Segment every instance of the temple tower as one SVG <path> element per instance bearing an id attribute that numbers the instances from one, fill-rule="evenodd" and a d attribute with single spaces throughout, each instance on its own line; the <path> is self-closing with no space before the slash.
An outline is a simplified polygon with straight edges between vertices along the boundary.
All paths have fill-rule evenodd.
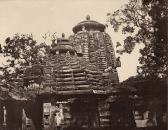
<path id="1" fill-rule="evenodd" d="M 106 26 L 98 22 L 91 20 L 89 14 L 86 18 L 86 20 L 79 23 L 73 27 L 73 29 L 74 35 L 73 35 L 69 37 L 70 41 L 72 41 L 73 45 L 79 56 L 83 56 L 84 59 L 95 65 L 100 69 L 102 73 L 106 74 L 109 73 L 108 79 L 108 83 L 110 80 L 110 84 L 114 84 L 118 83 L 118 74 L 116 68 L 118 67 L 118 63 L 116 60 L 115 54 L 111 38 L 105 31 Z M 105 86 L 109 86 L 109 82 L 108 84 L 107 82 Z"/>

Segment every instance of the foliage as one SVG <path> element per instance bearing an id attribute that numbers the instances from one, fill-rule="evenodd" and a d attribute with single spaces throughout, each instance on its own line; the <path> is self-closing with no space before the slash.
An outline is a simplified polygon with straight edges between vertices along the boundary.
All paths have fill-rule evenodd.
<path id="1" fill-rule="evenodd" d="M 166 0 L 142 0 L 141 2 L 138 0 L 130 0 L 128 4 L 125 5 L 120 9 L 116 11 L 112 14 L 107 14 L 110 16 L 109 21 L 115 31 L 119 31 L 121 29 L 122 33 L 126 35 L 126 37 L 123 44 L 122 49 L 116 51 L 120 54 L 127 53 L 131 53 L 133 50 L 136 44 L 140 43 L 145 45 L 145 47 L 144 48 L 140 50 L 141 56 L 142 55 L 139 59 L 139 63 L 142 65 L 137 67 L 137 70 L 139 74 L 145 77 L 156 78 L 165 78 L 167 75 L 167 67 L 168 69 L 167 60 L 168 49 L 167 40 L 167 22 L 166 24 L 167 19 L 168 9 Z M 122 44 L 118 42 L 117 47 L 121 46 Z"/>
<path id="2" fill-rule="evenodd" d="M 17 34 L 12 38 L 8 37 L 7 39 L 6 37 L 4 48 L 3 46 L 2 52 L 5 58 L 6 56 L 8 65 L 5 66 L 3 70 L 4 71 L 4 75 L 7 76 L 15 75 L 15 78 L 18 74 L 22 73 L 21 70 L 27 66 L 29 66 L 34 64 L 41 63 L 42 62 L 45 55 L 47 46 L 46 45 L 45 43 L 37 44 L 38 43 L 34 40 L 32 35 L 26 35 L 20 34 L 22 35 Z"/>
<path id="3" fill-rule="evenodd" d="M 8 89 L 9 93 L 7 94 L 11 93 L 12 95 L 12 97 L 17 96 L 25 96 L 25 90 L 23 89 L 23 85 L 19 85 L 23 82 L 23 75 L 25 70 L 29 67 L 36 64 L 42 63 L 46 54 L 47 54 L 49 50 L 49 46 L 47 46 L 45 42 L 40 44 L 37 43 L 36 40 L 34 40 L 32 35 L 26 34 L 28 35 L 20 34 L 15 34 L 12 38 L 10 37 L 6 38 L 4 45 L 2 48 L 2 54 L 5 58 L 7 62 L 7 64 L 1 67 L 1 78 L 2 86 Z"/>

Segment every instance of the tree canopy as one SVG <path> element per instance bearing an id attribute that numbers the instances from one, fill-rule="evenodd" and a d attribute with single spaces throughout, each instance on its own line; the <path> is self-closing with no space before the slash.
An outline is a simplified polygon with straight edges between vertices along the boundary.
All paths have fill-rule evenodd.
<path id="1" fill-rule="evenodd" d="M 111 14 L 108 14 L 109 18 L 109 21 L 115 31 L 117 31 L 121 30 L 124 35 L 125 33 L 126 37 L 125 40 L 124 38 L 123 44 L 118 42 L 116 47 L 121 47 L 123 48 L 116 51 L 120 54 L 127 53 L 131 53 L 134 49 L 137 44 L 145 44 L 144 48 L 140 50 L 141 57 L 139 59 L 140 66 L 137 67 L 137 71 L 140 76 L 156 79 L 164 78 L 167 77 L 168 69 L 167 58 L 168 50 L 167 37 L 168 39 L 167 28 L 167 24 L 168 10 L 167 1 L 165 0 L 130 0 L 128 4 L 126 4 L 120 9 Z"/>
<path id="2" fill-rule="evenodd" d="M 4 66 L 1 67 L 1 86 L 8 89 L 8 95 L 11 91 L 11 93 L 20 96 L 22 95 L 23 97 L 25 96 L 24 87 L 22 84 L 21 85 L 19 84 L 23 82 L 23 75 L 25 70 L 33 65 L 38 64 L 43 62 L 44 58 L 48 52 L 50 46 L 47 46 L 45 42 L 41 43 L 37 43 L 36 39 L 35 41 L 32 34 L 16 34 L 12 37 L 9 37 L 5 39 L 4 46 L 2 46 L 1 50 L 1 54 L 3 55 L 7 62 Z"/>

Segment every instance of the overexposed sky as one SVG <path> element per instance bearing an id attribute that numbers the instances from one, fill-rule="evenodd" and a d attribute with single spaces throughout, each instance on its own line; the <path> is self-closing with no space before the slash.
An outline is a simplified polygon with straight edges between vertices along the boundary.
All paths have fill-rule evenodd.
<path id="1" fill-rule="evenodd" d="M 0 42 L 2 43 L 6 37 L 12 36 L 16 33 L 23 33 L 25 34 L 32 33 L 35 39 L 38 41 L 42 40 L 42 35 L 48 32 L 52 33 L 56 32 L 58 36 L 61 36 L 61 33 L 65 33 L 67 37 L 71 34 L 73 34 L 72 29 L 78 22 L 85 20 L 87 14 L 89 14 L 92 20 L 95 20 L 104 24 L 106 23 L 106 18 L 107 18 L 106 14 L 110 12 L 111 13 L 116 10 L 120 8 L 123 4 L 128 2 L 128 0 L 0 0 Z M 139 49 L 138 46 L 131 55 L 126 54 L 121 56 L 122 67 L 118 69 L 120 81 L 127 79 L 128 77 L 136 75 L 136 66 L 138 65 Z M 107 31 L 111 36 L 115 47 L 115 41 L 122 41 L 123 38 L 120 33 L 114 33 L 110 27 L 108 27 Z"/>

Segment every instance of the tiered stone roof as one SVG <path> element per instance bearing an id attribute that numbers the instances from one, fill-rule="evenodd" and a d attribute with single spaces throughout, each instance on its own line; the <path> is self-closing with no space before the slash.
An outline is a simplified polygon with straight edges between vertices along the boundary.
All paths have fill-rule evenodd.
<path id="1" fill-rule="evenodd" d="M 44 82 L 44 86 L 53 86 L 53 89 L 58 90 L 69 90 L 82 89 L 86 89 L 97 88 L 97 89 L 101 86 L 102 86 L 100 82 L 101 76 L 100 72 L 96 70 L 96 66 L 90 65 L 92 64 L 86 63 L 81 59 L 79 59 L 76 55 L 72 55 L 68 52 L 64 54 L 58 54 L 50 56 L 50 63 L 49 61 L 45 67 L 44 65 L 44 74 L 46 81 Z M 51 76 L 49 77 L 47 79 L 47 76 Z"/>
<path id="2" fill-rule="evenodd" d="M 59 39 L 58 43 L 51 49 L 50 53 L 46 59 L 45 64 L 41 65 L 36 65 L 32 66 L 32 71 L 34 67 L 38 73 L 39 71 L 38 75 L 32 75 L 35 71 L 31 72 L 31 70 L 27 70 L 27 72 L 24 77 L 25 81 L 27 80 L 31 82 L 32 79 L 36 79 L 36 81 L 38 81 L 37 79 L 41 79 L 41 83 L 42 87 L 40 92 L 43 93 L 44 91 L 44 94 L 47 87 L 50 92 L 67 91 L 72 92 L 72 90 L 75 94 L 75 90 L 81 90 L 80 93 L 85 92 L 83 93 L 89 92 L 90 94 L 90 92 L 94 93 L 96 89 L 97 90 L 102 90 L 101 92 L 105 91 L 105 87 L 103 87 L 103 81 L 102 74 L 98 67 L 91 63 L 87 61 L 82 57 L 78 57 L 71 43 L 63 38 L 63 40 Z"/>
<path id="3" fill-rule="evenodd" d="M 88 91 L 95 92 L 102 92 L 106 93 L 106 89 L 118 83 L 118 76 L 116 68 L 116 59 L 110 36 L 104 31 L 105 27 L 104 25 L 94 21 L 90 20 L 90 17 L 88 16 L 86 21 L 84 21 L 76 25 L 72 30 L 76 33 L 67 39 L 63 36 L 62 38 L 58 38 L 56 43 L 53 43 L 48 56 L 46 56 L 45 63 L 36 67 L 37 65 L 32 66 L 32 70 L 35 68 L 37 69 L 33 72 L 30 70 L 28 70 L 24 77 L 25 81 L 32 82 L 33 77 L 35 82 L 41 81 L 40 85 L 41 84 L 40 92 L 42 92 L 41 90 L 45 90 L 46 93 L 46 88 L 51 92 L 69 91 L 73 92 L 79 90 L 84 92 Z M 38 70 L 41 74 L 35 75 L 33 73 Z"/>

